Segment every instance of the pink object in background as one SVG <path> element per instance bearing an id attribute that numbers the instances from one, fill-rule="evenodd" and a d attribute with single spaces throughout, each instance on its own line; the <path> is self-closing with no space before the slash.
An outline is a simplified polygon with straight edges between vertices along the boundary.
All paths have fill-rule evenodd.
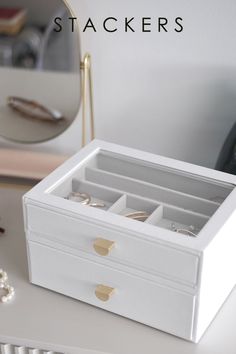
<path id="1" fill-rule="evenodd" d="M 9 177 L 31 179 L 36 180 L 40 180 L 45 177 L 66 160 L 68 156 L 50 154 L 46 153 L 33 152 L 29 151 L 22 151 L 7 149 L 0 149 L 0 177 Z"/>

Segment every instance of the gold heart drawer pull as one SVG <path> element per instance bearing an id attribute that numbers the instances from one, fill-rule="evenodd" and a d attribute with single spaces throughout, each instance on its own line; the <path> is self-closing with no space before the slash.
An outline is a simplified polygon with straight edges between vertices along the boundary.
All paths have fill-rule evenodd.
<path id="1" fill-rule="evenodd" d="M 96 286 L 95 294 L 98 299 L 105 302 L 109 300 L 110 300 L 111 296 L 114 294 L 115 290 L 114 288 L 110 287 L 100 284 Z"/>
<path id="2" fill-rule="evenodd" d="M 94 242 L 93 246 L 96 253 L 102 256 L 107 256 L 110 252 L 114 246 L 116 242 L 108 240 L 101 238 L 97 238 Z"/>

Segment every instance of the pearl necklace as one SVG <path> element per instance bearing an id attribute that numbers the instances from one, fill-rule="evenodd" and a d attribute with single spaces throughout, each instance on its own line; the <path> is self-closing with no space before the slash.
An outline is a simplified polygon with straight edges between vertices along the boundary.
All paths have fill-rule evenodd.
<path id="1" fill-rule="evenodd" d="M 10 285 L 8 283 L 8 276 L 6 272 L 4 270 L 0 269 L 0 289 L 4 290 L 5 291 L 5 295 L 3 295 L 0 299 L 0 300 L 2 303 L 6 303 L 10 301 L 14 297 L 15 293 L 15 292 L 14 288 Z"/>

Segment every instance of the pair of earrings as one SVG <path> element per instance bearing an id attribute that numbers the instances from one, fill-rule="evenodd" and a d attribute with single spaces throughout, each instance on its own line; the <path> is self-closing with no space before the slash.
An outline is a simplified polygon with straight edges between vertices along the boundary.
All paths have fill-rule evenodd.
<path id="1" fill-rule="evenodd" d="M 0 269 L 0 289 L 2 289 L 5 293 L 0 299 L 0 300 L 2 303 L 6 303 L 10 301 L 14 297 L 15 293 L 15 292 L 14 288 L 10 285 L 8 283 L 8 276 L 6 272 L 4 270 Z"/>

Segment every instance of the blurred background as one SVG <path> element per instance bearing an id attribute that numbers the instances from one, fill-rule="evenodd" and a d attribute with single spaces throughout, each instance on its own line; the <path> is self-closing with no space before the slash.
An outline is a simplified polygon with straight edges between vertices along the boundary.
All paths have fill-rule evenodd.
<path id="1" fill-rule="evenodd" d="M 8 66 L 47 70 L 57 71 L 74 72 L 78 71 L 79 67 L 79 59 L 77 47 L 75 40 L 79 40 L 75 36 L 71 35 L 71 25 L 66 19 L 71 15 L 67 7 L 62 0 L 43 0 L 39 1 L 29 0 L 0 0 L 0 7 L 3 9 L 22 9 L 25 13 L 24 19 L 19 27 L 13 28 L 11 33 L 6 31 L 0 35 L 0 66 Z M 63 29 L 60 33 L 54 32 L 54 21 L 55 17 L 62 17 Z M 46 38 L 47 36 L 47 42 L 45 45 Z"/>
<path id="2" fill-rule="evenodd" d="M 23 144 L 36 143 L 50 140 L 61 134 L 71 125 L 78 113 L 80 101 L 80 44 L 78 30 L 72 32 L 70 23 L 67 18 L 71 16 L 68 6 L 61 0 L 43 1 L 30 0 L 0 0 L 0 126 L 0 135 L 7 140 Z M 56 33 L 54 20 L 58 17 L 63 25 L 63 31 Z"/>
<path id="3" fill-rule="evenodd" d="M 236 119 L 236 49 L 234 41 L 236 34 L 235 18 L 236 4 L 235 0 L 194 0 L 190 2 L 186 0 L 143 0 L 139 1 L 109 0 L 69 0 L 68 2 L 78 18 L 82 47 L 91 53 L 93 68 L 96 137 L 102 139 L 213 168 L 218 158 L 224 142 Z M 19 146 L 1 139 L 1 146 L 38 151 L 71 154 L 80 149 L 81 118 L 73 110 L 78 118 L 59 136 L 49 141 L 28 146 L 23 144 Z M 48 25 L 49 19 L 56 14 L 58 1 L 54 0 L 35 2 L 24 0 L 22 6 L 28 7 L 30 25 L 44 32 Z M 78 62 L 73 52 L 66 60 L 63 56 L 68 42 L 58 45 L 55 36 L 51 43 L 45 63 L 45 68 L 50 71 L 73 70 Z M 184 31 L 180 33 L 172 31 L 165 33 L 157 33 L 154 19 L 163 15 L 171 20 L 178 16 L 183 18 Z M 59 97 L 60 105 L 56 105 L 62 111 L 69 101 L 73 107 L 75 100 L 72 96 L 76 86 L 68 92 L 70 85 L 64 81 L 63 91 L 54 85 L 54 90 Z M 118 19 L 118 31 L 111 34 L 103 31 L 103 19 L 111 15 Z M 124 33 L 123 27 L 124 17 L 135 17 L 134 25 L 136 33 Z M 141 33 L 141 17 L 152 17 L 152 33 Z M 97 27 L 97 32 L 89 31 L 81 32 L 90 16 Z M 19 6 L 19 1 L 0 0 L 1 4 Z M 63 31 L 62 36 L 66 36 L 66 31 Z"/>

